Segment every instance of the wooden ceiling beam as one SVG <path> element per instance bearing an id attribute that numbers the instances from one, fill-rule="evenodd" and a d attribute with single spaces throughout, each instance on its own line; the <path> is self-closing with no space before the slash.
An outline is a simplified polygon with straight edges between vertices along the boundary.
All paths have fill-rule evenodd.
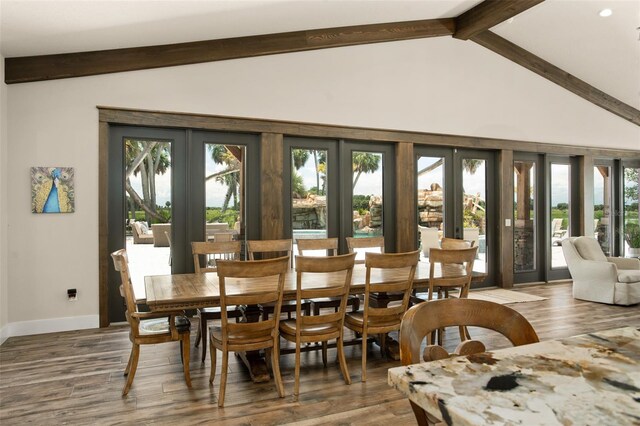
<path id="1" fill-rule="evenodd" d="M 640 126 L 640 111 L 633 107 L 609 95 L 526 50 L 490 31 L 486 31 L 472 37 L 471 40 L 484 47 L 526 68 L 568 90 L 590 102 L 635 124 Z"/>
<path id="2" fill-rule="evenodd" d="M 496 25 L 509 19 L 534 6 L 545 0 L 486 0 L 455 18 L 456 30 L 452 37 L 464 40 L 470 39 L 475 35 L 491 28 Z"/>
<path id="3" fill-rule="evenodd" d="M 454 18 L 446 19 L 421 20 L 330 28 L 184 43 L 165 45 L 38 56 L 5 58 L 5 80 L 7 84 L 77 77 L 190 64 L 312 50 L 384 42 L 453 35 L 454 29 Z"/>

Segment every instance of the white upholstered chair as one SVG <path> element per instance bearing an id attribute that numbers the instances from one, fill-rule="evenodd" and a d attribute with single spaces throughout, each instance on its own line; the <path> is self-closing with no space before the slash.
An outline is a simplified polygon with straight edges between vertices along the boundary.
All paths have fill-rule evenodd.
<path id="1" fill-rule="evenodd" d="M 623 305 L 630 305 L 640 303 L 640 260 L 631 258 L 619 258 L 605 257 L 597 240 L 591 237 L 582 236 L 568 238 L 562 241 L 562 247 L 564 256 L 573 280 L 573 296 L 578 299 L 610 304 Z"/>

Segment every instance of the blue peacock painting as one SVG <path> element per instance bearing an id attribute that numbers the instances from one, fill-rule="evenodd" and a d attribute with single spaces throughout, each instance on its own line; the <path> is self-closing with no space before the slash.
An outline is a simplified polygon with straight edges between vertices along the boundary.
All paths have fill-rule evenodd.
<path id="1" fill-rule="evenodd" d="M 32 197 L 32 212 L 37 213 L 69 213 L 74 212 L 75 207 L 74 198 L 74 170 L 70 167 L 31 167 Z"/>

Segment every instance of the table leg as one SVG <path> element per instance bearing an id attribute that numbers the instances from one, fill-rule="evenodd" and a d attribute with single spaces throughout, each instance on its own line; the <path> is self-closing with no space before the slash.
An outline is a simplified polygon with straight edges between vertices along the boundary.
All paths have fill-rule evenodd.
<path id="1" fill-rule="evenodd" d="M 259 351 L 250 351 L 248 352 L 238 352 L 237 354 L 243 362 L 247 368 L 251 378 L 254 383 L 259 383 L 271 381 L 271 378 L 264 358 Z M 263 311 L 256 305 L 250 305 L 243 308 L 243 321 L 250 322 L 258 322 Z"/>

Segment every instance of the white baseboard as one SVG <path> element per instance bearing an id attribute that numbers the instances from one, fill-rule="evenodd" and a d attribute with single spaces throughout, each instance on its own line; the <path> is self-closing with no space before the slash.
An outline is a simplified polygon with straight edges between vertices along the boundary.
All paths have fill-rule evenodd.
<path id="1" fill-rule="evenodd" d="M 99 328 L 99 315 L 87 315 L 85 316 L 69 317 L 26 321 L 10 323 L 6 325 L 0 331 L 0 344 L 4 343 L 5 340 L 10 337 L 57 332 L 68 331 L 92 328 Z"/>

